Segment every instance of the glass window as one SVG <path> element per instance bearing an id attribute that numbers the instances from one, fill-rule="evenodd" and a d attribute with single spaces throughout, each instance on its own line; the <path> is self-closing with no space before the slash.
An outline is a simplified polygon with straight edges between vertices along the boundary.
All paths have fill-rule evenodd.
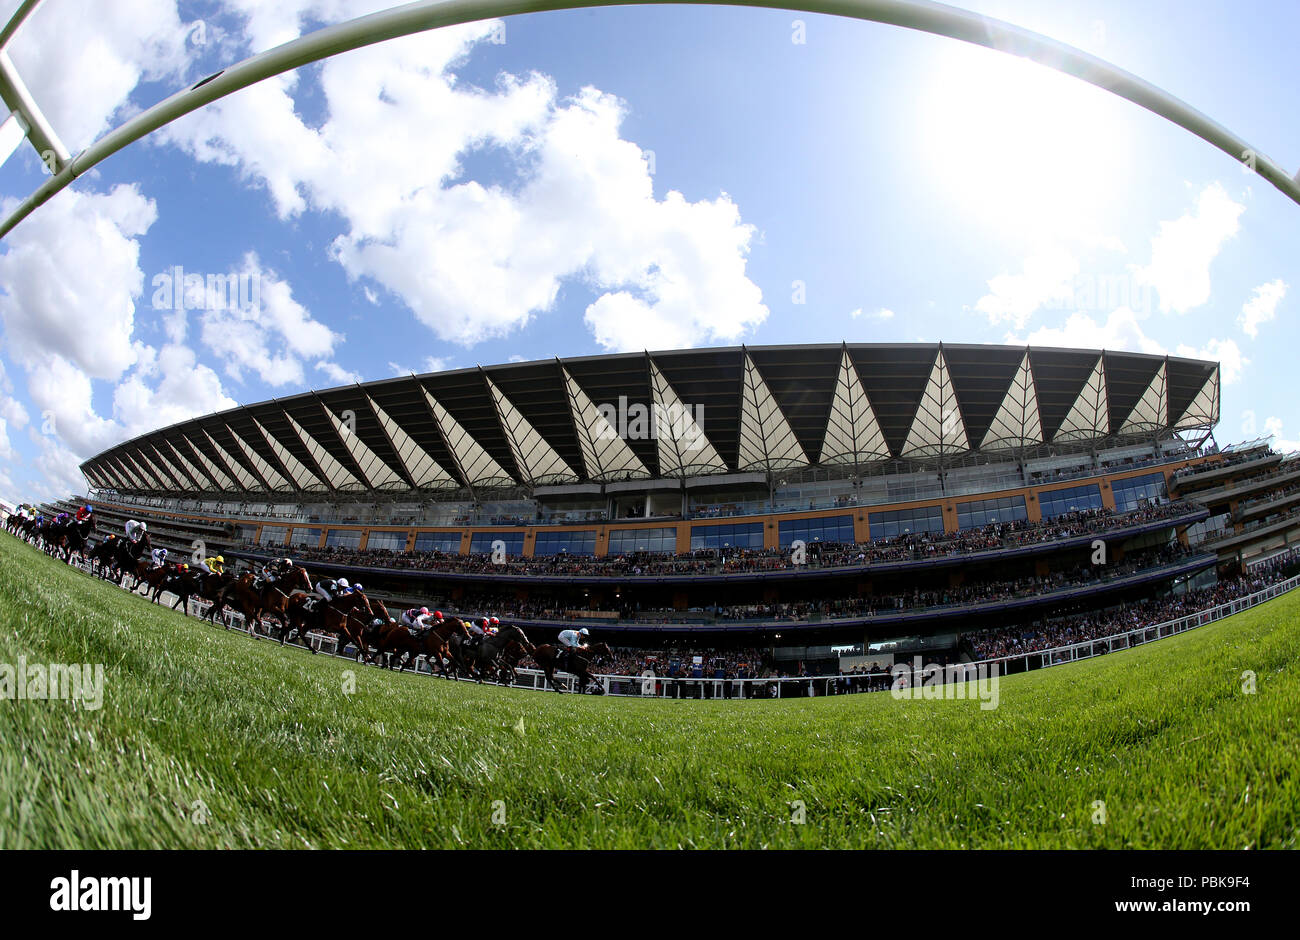
<path id="1" fill-rule="evenodd" d="M 691 550 L 732 548 L 759 549 L 763 548 L 763 526 L 761 522 L 727 525 L 697 525 L 691 527 Z"/>
<path id="2" fill-rule="evenodd" d="M 278 545 L 283 543 L 287 528 L 283 526 L 262 526 L 259 543 L 265 545 L 274 544 Z"/>
<path id="3" fill-rule="evenodd" d="M 524 532 L 477 532 L 472 535 L 471 544 L 471 553 L 480 554 L 489 554 L 493 552 L 493 543 L 497 541 L 504 543 L 506 555 L 510 557 L 517 557 L 522 554 Z"/>
<path id="4" fill-rule="evenodd" d="M 447 553 L 459 553 L 461 541 L 461 532 L 423 532 L 416 535 L 415 550 L 423 552 L 436 551 Z"/>
<path id="5" fill-rule="evenodd" d="M 779 543 L 781 547 L 788 547 L 794 540 L 801 540 L 807 543 L 842 543 L 851 544 L 855 541 L 853 519 L 849 514 L 830 517 L 788 520 L 779 522 Z"/>
<path id="6" fill-rule="evenodd" d="M 1027 520 L 1027 512 L 1024 495 L 1013 496 L 963 502 L 957 503 L 958 523 L 959 529 L 975 528 L 994 523 L 1002 523 Z"/>
<path id="7" fill-rule="evenodd" d="M 1042 517 L 1047 520 L 1068 512 L 1100 508 L 1102 504 L 1099 487 L 1096 483 L 1048 491 L 1040 491 L 1038 496 Z"/>
<path id="8" fill-rule="evenodd" d="M 329 529 L 326 536 L 326 545 L 331 547 L 350 548 L 355 549 L 360 545 L 361 529 Z"/>
<path id="9" fill-rule="evenodd" d="M 942 506 L 936 505 L 909 509 L 874 512 L 869 514 L 870 537 L 875 540 L 906 534 L 943 532 Z"/>
<path id="10" fill-rule="evenodd" d="M 367 550 L 388 550 L 398 552 L 406 551 L 407 533 L 403 531 L 377 531 L 371 530 L 367 542 Z"/>
<path id="11" fill-rule="evenodd" d="M 291 544 L 295 546 L 305 545 L 310 548 L 314 548 L 319 545 L 320 535 L 322 530 L 319 528 L 294 527 L 291 537 Z"/>
<path id="12" fill-rule="evenodd" d="M 1168 496 L 1164 473 L 1154 473 L 1112 482 L 1111 486 L 1115 501 L 1117 511 L 1124 512 L 1137 508 L 1145 501 L 1149 504 L 1154 504 L 1157 500 L 1162 501 Z"/>
<path id="13" fill-rule="evenodd" d="M 594 555 L 596 536 L 595 530 L 581 530 L 579 531 L 545 531 L 537 533 L 533 553 L 534 557 L 562 554 L 581 555 Z"/>
<path id="14" fill-rule="evenodd" d="M 677 532 L 675 528 L 644 529 L 621 529 L 611 530 L 609 538 L 608 555 L 616 555 L 638 552 L 659 552 L 676 553 Z"/>

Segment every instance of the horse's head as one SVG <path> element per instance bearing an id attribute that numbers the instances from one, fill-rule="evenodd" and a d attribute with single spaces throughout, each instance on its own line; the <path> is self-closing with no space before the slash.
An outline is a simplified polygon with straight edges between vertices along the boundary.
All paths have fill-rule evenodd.
<path id="1" fill-rule="evenodd" d="M 305 567 L 294 565 L 290 572 L 283 580 L 285 587 L 290 590 L 298 588 L 308 592 L 312 591 L 312 586 L 309 574 Z"/>

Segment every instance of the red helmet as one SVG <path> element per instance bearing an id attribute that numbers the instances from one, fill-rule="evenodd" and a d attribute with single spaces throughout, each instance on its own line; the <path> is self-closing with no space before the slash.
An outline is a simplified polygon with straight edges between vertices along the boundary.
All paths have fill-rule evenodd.
<path id="1" fill-rule="evenodd" d="M 499 619 L 494 616 L 490 618 L 490 622 L 494 627 L 500 624 Z"/>
<path id="2" fill-rule="evenodd" d="M 434 618 L 440 621 L 444 619 L 444 617 L 441 611 L 434 611 Z"/>

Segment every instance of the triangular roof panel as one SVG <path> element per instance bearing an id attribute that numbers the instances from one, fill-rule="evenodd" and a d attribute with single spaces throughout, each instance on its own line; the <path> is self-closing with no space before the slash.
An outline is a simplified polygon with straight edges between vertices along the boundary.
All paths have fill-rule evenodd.
<path id="1" fill-rule="evenodd" d="M 914 418 L 900 455 L 905 458 L 940 458 L 953 455 L 970 449 L 961 411 L 947 366 L 941 343 Z"/>
<path id="2" fill-rule="evenodd" d="M 769 471 L 807 466 L 809 461 L 798 439 L 751 357 L 747 351 L 744 355 L 741 392 L 738 470 L 762 469 Z"/>
<path id="3" fill-rule="evenodd" d="M 850 358 L 847 348 L 843 348 L 819 459 L 820 464 L 861 464 L 887 459 L 891 456 L 882 431 L 859 375 Z"/>

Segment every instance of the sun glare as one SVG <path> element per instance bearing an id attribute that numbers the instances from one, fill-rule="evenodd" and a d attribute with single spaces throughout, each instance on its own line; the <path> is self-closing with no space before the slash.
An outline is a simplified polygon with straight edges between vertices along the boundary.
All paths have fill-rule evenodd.
<path id="1" fill-rule="evenodd" d="M 990 225 L 1041 234 L 1095 230 L 1110 207 L 1123 200 L 1130 180 L 1127 168 L 1132 160 L 1129 123 L 1123 111 L 1127 103 L 1086 83 L 1024 59 L 981 48 L 960 45 L 943 50 L 941 63 L 919 97 L 915 118 L 920 164 L 957 209 L 987 219 Z"/>

